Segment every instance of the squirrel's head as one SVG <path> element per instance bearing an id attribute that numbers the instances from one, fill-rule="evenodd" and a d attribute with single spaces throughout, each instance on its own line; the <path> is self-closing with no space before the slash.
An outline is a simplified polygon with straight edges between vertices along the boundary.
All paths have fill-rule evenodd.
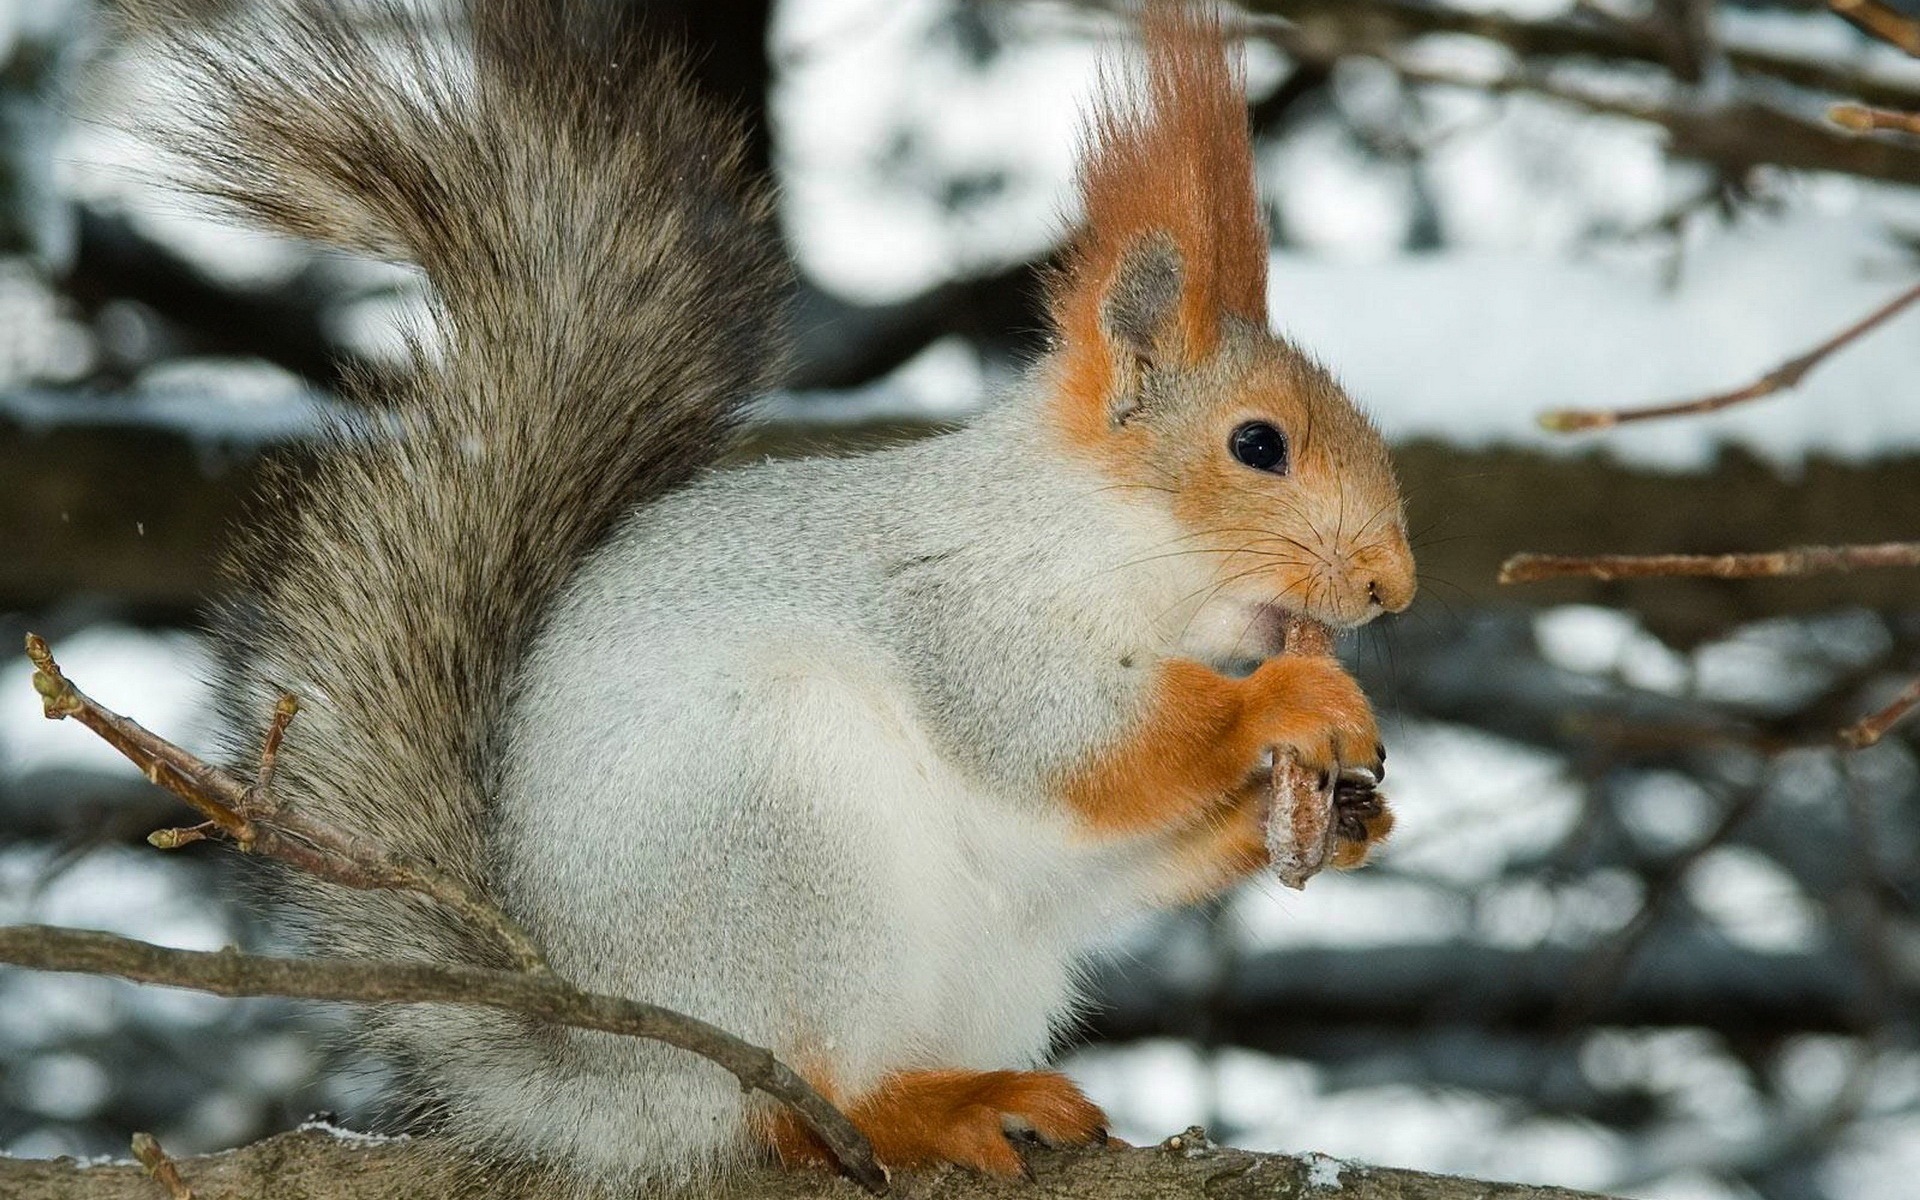
<path id="1" fill-rule="evenodd" d="M 1058 343 L 1049 365 L 1054 425 L 1100 471 L 1167 506 L 1183 531 L 1183 545 L 1167 549 L 1197 563 L 1218 598 L 1248 608 L 1274 606 L 1347 627 L 1408 607 L 1416 587 L 1401 498 L 1384 442 L 1373 425 L 1322 367 L 1267 328 L 1266 307 L 1267 236 L 1256 194 L 1241 74 L 1211 10 L 1177 0 L 1150 0 L 1144 12 L 1145 74 L 1125 84 L 1109 81 L 1091 122 L 1079 173 L 1084 218 L 1050 290 Z"/>

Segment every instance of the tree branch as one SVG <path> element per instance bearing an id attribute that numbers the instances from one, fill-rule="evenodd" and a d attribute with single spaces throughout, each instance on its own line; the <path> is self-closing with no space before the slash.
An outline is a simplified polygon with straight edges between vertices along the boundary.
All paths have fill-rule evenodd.
<path id="1" fill-rule="evenodd" d="M 1595 23 L 1562 18 L 1531 19 L 1485 10 L 1407 0 L 1241 0 L 1244 10 L 1288 19 L 1308 38 L 1353 53 L 1364 45 L 1377 49 L 1399 45 L 1433 34 L 1463 34 L 1491 41 L 1526 59 L 1585 58 L 1670 67 L 1673 55 L 1668 39 L 1655 24 L 1640 22 Z M 1889 106 L 1920 107 L 1920 88 L 1902 80 L 1877 78 L 1804 56 L 1736 46 L 1723 49 L 1727 63 L 1738 74 L 1759 76 L 1811 89 L 1846 95 Z"/>
<path id="2" fill-rule="evenodd" d="M 1916 57 L 1920 57 L 1920 19 L 1904 13 L 1881 0 L 1829 0 L 1829 8 L 1863 31 Z"/>
<path id="3" fill-rule="evenodd" d="M 444 1003 L 492 1008 L 529 1015 L 558 1025 L 654 1040 L 700 1055 L 734 1075 L 744 1087 L 760 1091 L 794 1109 L 858 1182 L 877 1192 L 885 1191 L 885 1173 L 875 1164 L 865 1139 L 850 1122 L 797 1074 L 767 1051 L 694 1017 L 643 1002 L 581 991 L 552 974 L 401 961 L 258 956 L 228 950 L 205 952 L 165 948 L 111 934 L 34 925 L 0 927 L 0 962 L 37 970 L 103 975 L 236 997 L 272 996 L 372 1004 Z"/>
<path id="4" fill-rule="evenodd" d="M 1890 729 L 1920 706 L 1920 678 L 1911 683 L 1889 704 L 1841 731 L 1838 737 L 1844 746 L 1855 749 L 1865 748 L 1878 742 Z"/>
<path id="5" fill-rule="evenodd" d="M 25 649 L 36 670 L 32 680 L 49 720 L 75 718 L 135 764 L 150 781 L 176 795 L 207 818 L 201 827 L 161 830 L 148 839 L 158 848 L 171 849 L 212 836 L 223 836 L 242 852 L 277 859 L 315 876 L 361 890 L 406 890 L 428 896 L 463 918 L 487 928 L 523 969 L 545 971 L 544 958 L 530 937 L 499 908 L 450 877 L 423 864 L 408 862 L 374 841 L 278 806 L 266 791 L 282 735 L 298 708 L 293 696 L 283 696 L 275 708 L 255 785 L 251 786 L 93 700 L 64 677 L 45 640 L 29 632 Z"/>
<path id="6" fill-rule="evenodd" d="M 1032 1179 L 997 1180 L 954 1169 L 900 1178 L 898 1194 L 917 1200 L 1164 1200 L 1295 1200 L 1313 1195 L 1337 1195 L 1343 1200 L 1596 1200 L 1591 1193 L 1361 1166 L 1321 1156 L 1296 1157 L 1216 1147 L 1194 1130 L 1155 1147 L 1118 1150 L 1031 1151 Z M 177 1160 L 178 1169 L 199 1200 L 479 1200 L 552 1200 L 553 1181 L 531 1171 L 475 1162 L 435 1139 L 380 1139 L 309 1127 L 233 1151 Z M 83 1165 L 68 1159 L 44 1161 L 0 1158 L 0 1192 L 13 1200 L 155 1200 L 154 1184 L 137 1165 Z M 845 1180 L 816 1171 L 784 1171 L 768 1168 L 746 1173 L 731 1182 L 726 1193 L 747 1200 L 852 1200 L 862 1194 Z"/>
<path id="7" fill-rule="evenodd" d="M 1876 108 L 1858 104 L 1838 104 L 1829 109 L 1828 116 L 1830 120 L 1844 128 L 1863 133 L 1889 131 L 1920 136 L 1920 113 L 1891 109 Z"/>
<path id="8" fill-rule="evenodd" d="M 142 234 L 129 220 L 84 204 L 75 206 L 79 233 L 75 258 L 61 285 L 84 312 L 95 312 L 113 300 L 133 299 L 160 316 L 187 353 L 257 356 L 330 390 L 338 389 L 352 360 L 327 332 L 327 305 L 336 293 L 317 271 L 304 271 L 284 284 L 251 288 L 218 281 L 168 247 Z"/>
<path id="9" fill-rule="evenodd" d="M 1739 579 L 1831 573 L 1875 568 L 1920 566 L 1920 542 L 1899 542 L 1870 545 L 1814 546 L 1759 553 L 1711 555 L 1614 555 L 1566 556 L 1526 553 L 1513 555 L 1500 567 L 1499 583 L 1516 584 L 1580 577 L 1600 581 L 1656 577 L 1699 577 Z"/>
<path id="10" fill-rule="evenodd" d="M 1178 953 L 1162 945 L 1125 964 L 1103 963 L 1094 971 L 1091 991 L 1104 1001 L 1086 1017 L 1087 1036 L 1105 1044 L 1192 1038 L 1201 1012 L 1219 1043 L 1284 1057 L 1322 1061 L 1366 1053 L 1369 1046 L 1391 1058 L 1450 1057 L 1435 1049 L 1464 1034 L 1509 1045 L 1508 1061 L 1529 1058 L 1559 1031 L 1568 986 L 1592 951 L 1591 944 L 1500 947 L 1464 939 L 1360 947 L 1313 946 L 1249 953 L 1219 982 L 1194 976 Z M 1809 1034 L 1857 1031 L 1861 983 L 1847 950 L 1834 944 L 1806 952 L 1757 951 L 1732 945 L 1717 933 L 1667 924 L 1652 932 L 1624 979 L 1603 998 L 1592 1018 L 1599 1027 L 1704 1028 L 1737 1044 L 1757 1044 Z M 1810 850 L 1834 876 L 1845 869 L 1843 844 L 1831 833 Z M 1458 1062 L 1436 1067 L 1444 1086 L 1471 1086 L 1472 1071 Z M 1770 845 L 1751 823 L 1734 845 Z"/>
<path id="11" fill-rule="evenodd" d="M 1920 285 L 1914 285 L 1804 353 L 1780 365 L 1744 387 L 1691 400 L 1632 409 L 1600 410 L 1561 409 L 1544 412 L 1537 420 L 1547 430 L 1561 433 L 1602 429 L 1628 422 L 1676 416 L 1705 414 L 1772 395 L 1795 387 L 1824 360 L 1920 301 Z"/>
<path id="12" fill-rule="evenodd" d="M 1560 22 L 1533 22 L 1398 0 L 1254 0 L 1227 29 L 1236 36 L 1267 41 L 1300 62 L 1323 67 L 1348 57 L 1370 57 L 1384 62 L 1410 83 L 1462 88 L 1497 95 L 1524 93 L 1547 97 L 1593 113 L 1652 123 L 1667 131 L 1669 153 L 1740 172 L 1762 165 L 1843 173 L 1892 182 L 1920 184 L 1920 149 L 1896 141 L 1862 138 L 1741 94 L 1727 100 L 1685 96 L 1673 103 L 1642 100 L 1554 80 L 1536 68 L 1533 57 L 1584 53 L 1578 49 L 1549 50 L 1544 47 L 1586 46 L 1606 57 L 1623 57 L 1667 66 L 1668 41 L 1656 33 L 1632 42 L 1633 54 L 1604 54 L 1608 34 Z M 1407 53 L 1416 34 L 1445 32 L 1485 37 L 1517 50 L 1523 61 L 1513 69 L 1492 73 L 1435 66 Z M 1901 86 L 1890 91 L 1844 72 L 1816 70 L 1803 82 L 1873 103 L 1897 107 L 1920 104 L 1920 90 Z M 1082 8 L 1106 12 L 1129 12 L 1118 0 L 1077 0 Z M 1774 66 L 1795 65 L 1804 75 L 1810 64 L 1786 58 Z M 1728 52 L 1729 61 L 1754 61 L 1753 55 Z"/>
<path id="13" fill-rule="evenodd" d="M 1348 42 L 1319 40 L 1283 20 L 1253 15 L 1240 26 L 1244 36 L 1264 38 L 1292 56 L 1324 65 L 1344 57 L 1365 56 L 1384 62 L 1410 83 L 1462 88 L 1497 95 L 1527 93 L 1569 104 L 1591 113 L 1647 122 L 1666 130 L 1670 154 L 1710 163 L 1732 173 L 1763 165 L 1834 172 L 1897 183 L 1920 184 L 1920 149 L 1896 141 L 1862 138 L 1756 100 L 1740 98 L 1717 104 L 1665 103 L 1630 98 L 1556 81 L 1526 68 L 1492 74 L 1426 65 L 1396 47 L 1367 40 Z"/>
<path id="14" fill-rule="evenodd" d="M 940 338 L 957 335 L 1012 358 L 1024 358 L 1038 348 L 1046 323 L 1040 262 L 1020 262 L 978 276 L 951 281 L 891 305 L 851 304 L 803 282 L 789 299 L 800 353 L 788 384 L 798 390 L 850 388 L 873 382 L 912 358 Z"/>
<path id="15" fill-rule="evenodd" d="M 194 1200 L 193 1192 L 185 1183 L 176 1164 L 152 1134 L 143 1132 L 134 1134 L 131 1140 L 131 1150 L 135 1158 L 152 1178 L 164 1188 L 171 1200 Z"/>
<path id="16" fill-rule="evenodd" d="M 175 794 L 208 819 L 198 827 L 160 830 L 148 838 L 157 848 L 171 849 L 217 835 L 247 853 L 275 858 L 321 878 L 361 890 L 412 890 L 491 930 L 522 968 L 516 972 L 409 962 L 280 958 L 171 950 L 109 935 L 31 926 L 0 929 L 0 960 L 37 969 L 79 971 L 240 996 L 275 995 L 369 1003 L 460 1003 L 510 1009 L 565 1025 L 657 1040 L 700 1054 L 794 1109 L 853 1177 L 871 1191 L 885 1192 L 885 1177 L 865 1138 L 844 1115 L 771 1053 L 692 1017 L 644 1003 L 581 992 L 552 973 L 532 939 L 495 904 L 446 875 L 403 859 L 376 842 L 279 806 L 270 791 L 281 741 L 299 708 L 292 695 L 281 696 L 268 727 L 254 783 L 249 785 L 91 699 L 65 677 L 44 640 L 29 632 L 25 649 L 35 668 L 33 683 L 49 719 L 76 718 L 139 767 L 149 780 Z"/>

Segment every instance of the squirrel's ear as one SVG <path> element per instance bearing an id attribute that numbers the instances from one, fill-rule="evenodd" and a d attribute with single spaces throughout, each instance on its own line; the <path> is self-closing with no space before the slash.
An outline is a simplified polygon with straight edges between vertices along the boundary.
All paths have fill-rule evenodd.
<path id="1" fill-rule="evenodd" d="M 1215 353 L 1226 316 L 1264 325 L 1267 239 L 1257 198 L 1241 68 L 1211 0 L 1145 0 L 1140 9 L 1143 60 L 1107 73 L 1087 125 L 1078 169 L 1081 219 L 1060 268 L 1050 280 L 1049 308 L 1058 337 L 1054 377 L 1075 435 L 1096 442 L 1139 408 L 1145 369 L 1193 366 Z"/>
<path id="2" fill-rule="evenodd" d="M 1149 368 L 1162 365 L 1179 353 L 1177 328 L 1184 271 L 1181 256 L 1172 238 L 1164 232 L 1152 232 L 1137 240 L 1122 257 L 1113 274 L 1100 305 L 1100 328 L 1115 352 L 1131 357 L 1137 364 Z"/>

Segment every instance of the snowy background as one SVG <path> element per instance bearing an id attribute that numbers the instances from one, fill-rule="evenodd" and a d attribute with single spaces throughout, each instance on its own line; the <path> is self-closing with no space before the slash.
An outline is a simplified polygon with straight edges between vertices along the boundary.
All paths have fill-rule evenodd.
<path id="1" fill-rule="evenodd" d="M 1384 58 L 1344 43 L 1327 4 L 1254 4 L 1302 20 L 1333 50 L 1308 53 L 1270 18 L 1247 17 L 1249 73 L 1273 243 L 1274 321 L 1330 364 L 1405 451 L 1426 588 L 1417 609 L 1358 638 L 1352 656 L 1386 716 L 1400 831 L 1376 867 L 1292 893 L 1266 882 L 1136 931 L 1101 975 L 1103 1004 L 1063 1046 L 1065 1063 L 1131 1140 L 1155 1140 L 1195 1122 L 1238 1144 L 1680 1200 L 1903 1196 L 1920 1173 L 1920 766 L 1911 732 L 1845 758 L 1820 745 L 1920 671 L 1920 585 L 1892 573 L 1797 589 L 1733 585 L 1496 592 L 1486 565 L 1515 550 L 1710 550 L 1920 536 L 1920 313 L 1910 313 L 1816 371 L 1798 391 L 1726 413 L 1569 440 L 1538 430 L 1541 409 L 1670 400 L 1745 383 L 1912 284 L 1920 226 L 1920 164 L 1777 161 L 1747 145 L 1703 159 L 1676 154 L 1672 124 L 1597 112 L 1568 91 L 1706 120 L 1745 100 L 1814 123 L 1834 95 L 1742 70 L 1743 53 L 1788 57 L 1920 98 L 1920 68 L 1809 2 L 1720 3 L 1693 84 L 1681 66 L 1596 53 L 1547 58 L 1457 31 L 1405 37 Z M 111 119 L 148 86 L 80 0 L 0 0 L 0 633 L 44 632 L 82 687 L 188 747 L 215 741 L 195 614 L 214 585 L 206 566 L 259 452 L 311 428 L 342 353 L 378 363 L 417 297 L 408 275 L 229 230 L 152 185 L 152 156 Z M 1037 323 L 1031 276 L 1068 223 L 1077 108 L 1120 25 L 1105 5 L 1015 0 L 660 1 L 703 47 L 706 81 L 761 117 L 801 285 L 797 386 L 768 400 L 770 446 L 837 448 L 962 420 L 1007 382 Z M 142 1128 L 179 1153 L 233 1145 L 327 1109 L 377 1122 L 379 1070 L 328 1050 L 338 1014 L 0 969 L 0 1149 L 20 1155 L 117 1153 Z M 41 721 L 24 660 L 0 661 L 0 919 L 97 927 L 180 947 L 271 946 L 220 851 L 160 855 L 140 842 L 171 810 L 86 732 Z M 1512 29 L 1569 28 L 1618 41 L 1675 5 L 1478 0 L 1450 5 L 1353 0 L 1353 10 L 1476 11 Z M 1535 88 L 1475 86 L 1522 71 Z"/>

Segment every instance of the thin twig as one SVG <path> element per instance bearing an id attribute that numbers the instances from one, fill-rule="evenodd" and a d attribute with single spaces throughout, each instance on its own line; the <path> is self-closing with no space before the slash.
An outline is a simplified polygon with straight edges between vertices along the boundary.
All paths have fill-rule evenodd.
<path id="1" fill-rule="evenodd" d="M 1796 548 L 1767 552 L 1715 555 L 1613 555 L 1567 556 L 1524 553 L 1513 555 L 1502 564 L 1497 581 L 1502 584 L 1518 584 L 1568 578 L 1582 578 L 1603 581 L 1639 578 L 1696 577 L 1736 579 L 1851 572 L 1862 569 L 1920 566 L 1920 541 Z"/>
<path id="2" fill-rule="evenodd" d="M 1438 64 L 1406 51 L 1411 39 L 1399 39 L 1358 17 L 1356 27 L 1346 30 L 1301 24 L 1258 13 L 1247 13 L 1228 25 L 1230 36 L 1268 41 L 1297 61 L 1325 66 L 1355 55 L 1385 62 L 1407 83 L 1467 89 L 1494 96 L 1524 93 L 1548 98 L 1589 112 L 1654 123 L 1667 131 L 1669 155 L 1704 160 L 1739 175 L 1761 165 L 1842 172 L 1886 181 L 1913 182 L 1920 173 L 1920 152 L 1901 143 L 1863 140 L 1766 102 L 1739 97 L 1708 106 L 1633 97 L 1560 79 L 1525 59 L 1516 67 L 1493 71 Z M 1835 90 L 1864 102 L 1896 107 L 1909 104 L 1907 92 L 1891 93 L 1864 79 L 1833 80 Z M 1443 6 L 1394 4 L 1395 8 L 1430 13 L 1445 11 Z M 1343 13 L 1363 8 L 1356 0 L 1330 0 Z M 1116 10 L 1120 0 L 1081 0 L 1083 4 Z M 1651 61 L 1664 61 L 1665 48 L 1650 45 Z M 1256 6 L 1278 7 L 1282 0 L 1254 0 Z M 1800 75 L 1806 86 L 1827 86 Z M 1728 54 L 1737 63 L 1739 51 Z"/>
<path id="3" fill-rule="evenodd" d="M 1831 106 L 1828 111 L 1829 119 L 1842 127 L 1858 132 L 1890 131 L 1920 135 L 1920 113 L 1892 109 L 1876 108 L 1856 103 L 1845 103 Z"/>
<path id="4" fill-rule="evenodd" d="M 1920 285 L 1915 285 L 1808 351 L 1780 365 L 1744 387 L 1691 400 L 1633 409 L 1595 410 L 1569 409 L 1551 410 L 1541 414 L 1537 420 L 1548 431 L 1563 433 L 1608 428 L 1622 423 L 1675 416 L 1705 414 L 1773 395 L 1796 386 L 1815 368 L 1831 355 L 1874 329 L 1920 299 Z"/>
<path id="5" fill-rule="evenodd" d="M 155 830 L 147 835 L 146 841 L 155 848 L 170 851 L 217 836 L 220 832 L 219 828 L 210 822 L 190 827 L 178 827 Z"/>
<path id="6" fill-rule="evenodd" d="M 145 1132 L 136 1132 L 131 1139 L 131 1151 L 145 1169 L 167 1192 L 171 1200 L 194 1200 L 194 1194 L 184 1181 L 177 1166 L 153 1135 Z"/>
<path id="7" fill-rule="evenodd" d="M 746 1088 L 759 1091 L 794 1109 L 858 1183 L 876 1193 L 885 1191 L 886 1176 L 859 1130 L 801 1077 L 766 1050 L 696 1018 L 643 1002 L 581 991 L 552 974 L 399 961 L 259 956 L 228 950 L 204 952 L 165 948 L 105 933 L 32 925 L 0 927 L 0 961 L 31 969 L 105 975 L 235 997 L 272 996 L 360 1003 L 399 1004 L 440 1003 L 487 1007 L 530 1015 L 556 1024 L 658 1041 L 698 1054 L 731 1073 Z"/>
<path id="8" fill-rule="evenodd" d="M 1574 13 L 1555 17 L 1508 15 L 1500 10 L 1519 6 L 1437 4 L 1427 0 L 1246 0 L 1236 8 L 1255 19 L 1290 24 L 1299 40 L 1325 53 L 1364 53 L 1386 46 L 1404 46 L 1435 35 L 1465 35 L 1499 45 L 1524 65 L 1550 65 L 1565 59 L 1672 67 L 1671 42 L 1651 20 L 1589 19 L 1593 14 Z M 1828 62 L 1790 48 L 1773 48 L 1739 38 L 1717 48 L 1739 77 L 1756 75 L 1810 90 L 1878 98 L 1893 104 L 1905 103 L 1913 94 L 1912 84 L 1878 72 L 1869 74 L 1850 63 Z M 1116 10 L 1116 3 L 1095 4 L 1082 0 L 1082 6 Z"/>
<path id="9" fill-rule="evenodd" d="M 271 812 L 277 810 L 278 804 L 271 790 L 280 747 L 288 726 L 299 710 L 297 698 L 289 693 L 283 693 L 278 700 L 263 739 L 259 766 L 251 797 L 255 805 Z"/>
<path id="10" fill-rule="evenodd" d="M 274 803 L 268 791 L 282 738 L 298 707 L 283 696 L 268 728 L 256 782 L 253 787 L 93 700 L 65 677 L 44 640 L 30 633 L 26 639 L 27 654 L 36 668 L 33 680 L 49 719 L 74 718 L 100 736 L 142 770 L 147 778 L 183 800 L 207 819 L 205 825 L 162 831 L 148 840 L 159 848 L 169 849 L 221 835 L 243 852 L 281 860 L 317 877 L 360 890 L 404 890 L 426 895 L 466 920 L 488 930 L 524 970 L 546 970 L 543 956 L 530 936 L 497 907 L 456 880 L 424 864 L 410 862 L 370 840 Z"/>
<path id="11" fill-rule="evenodd" d="M 1876 744 L 1889 730 L 1915 710 L 1920 708 L 1920 678 L 1912 682 L 1889 704 L 1842 730 L 1838 736 L 1841 743 L 1851 749 L 1861 749 Z"/>
<path id="12" fill-rule="evenodd" d="M 1830 9 L 1860 29 L 1916 57 L 1920 57 L 1920 19 L 1902 12 L 1881 0 L 1828 0 Z"/>

